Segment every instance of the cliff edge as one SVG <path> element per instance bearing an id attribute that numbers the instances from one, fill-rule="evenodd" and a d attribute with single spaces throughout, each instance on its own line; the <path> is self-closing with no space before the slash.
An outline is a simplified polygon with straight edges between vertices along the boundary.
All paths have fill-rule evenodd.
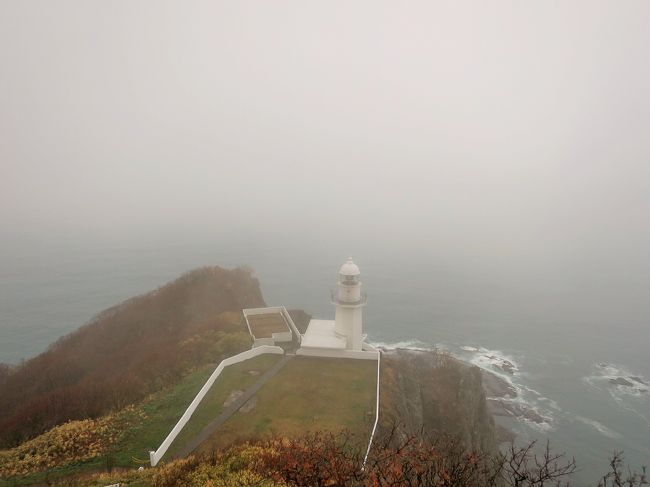
<path id="1" fill-rule="evenodd" d="M 423 435 L 430 438 L 446 435 L 458 438 L 466 448 L 489 452 L 495 451 L 497 447 L 496 429 L 494 420 L 488 408 L 480 369 L 457 359 L 444 352 L 433 350 L 422 351 L 406 349 L 383 350 L 381 368 L 381 390 L 380 433 L 387 434 L 395 424 L 398 440 L 415 435 Z"/>

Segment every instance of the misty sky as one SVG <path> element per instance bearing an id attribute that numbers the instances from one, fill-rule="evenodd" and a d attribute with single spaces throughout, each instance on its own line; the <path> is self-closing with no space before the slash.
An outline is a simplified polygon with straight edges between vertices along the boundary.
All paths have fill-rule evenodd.
<path id="1" fill-rule="evenodd" d="M 650 241 L 650 11 L 649 1 L 437 2 L 308 2 L 10 1 L 0 0 L 0 234 L 4 239 L 51 240 L 79 239 L 120 241 L 153 238 L 202 238 L 241 233 L 264 237 L 284 231 L 314 243 L 349 231 L 349 238 L 461 251 L 476 258 L 572 261 L 607 261 L 622 273 L 648 264 Z"/>

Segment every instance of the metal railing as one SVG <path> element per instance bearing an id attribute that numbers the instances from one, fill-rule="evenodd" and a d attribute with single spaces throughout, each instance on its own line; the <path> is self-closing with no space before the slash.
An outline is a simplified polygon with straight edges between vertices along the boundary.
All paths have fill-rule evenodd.
<path id="1" fill-rule="evenodd" d="M 366 465 L 367 461 L 372 445 L 378 424 L 379 417 L 380 401 L 380 375 L 381 355 L 381 351 L 377 349 L 377 372 L 376 395 L 376 403 L 375 420 L 366 452 L 363 461 L 362 470 L 364 470 Z"/>
<path id="2" fill-rule="evenodd" d="M 364 305 L 367 303 L 367 294 L 364 292 L 361 293 L 359 300 L 355 301 L 348 301 L 340 300 L 338 296 L 338 290 L 330 290 L 331 302 L 333 304 L 346 306 L 345 305 L 353 306 Z"/>

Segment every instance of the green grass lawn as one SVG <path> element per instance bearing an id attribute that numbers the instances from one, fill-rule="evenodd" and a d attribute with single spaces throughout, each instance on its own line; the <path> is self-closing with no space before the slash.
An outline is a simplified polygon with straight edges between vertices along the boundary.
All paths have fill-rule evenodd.
<path id="1" fill-rule="evenodd" d="M 224 403 L 232 391 L 239 390 L 244 390 L 253 384 L 259 377 L 263 373 L 274 365 L 283 356 L 274 354 L 265 354 L 225 368 L 197 408 L 190 420 L 176 438 L 162 460 L 170 460 L 177 451 L 193 438 L 211 421 L 221 413 Z"/>
<path id="2" fill-rule="evenodd" d="M 249 412 L 237 412 L 197 449 L 197 453 L 206 453 L 247 439 L 260 438 L 269 435 L 295 436 L 314 430 L 338 431 L 348 429 L 361 444 L 367 443 L 374 421 L 376 394 L 376 361 L 347 359 L 336 359 L 296 356 L 258 392 L 256 408 Z"/>

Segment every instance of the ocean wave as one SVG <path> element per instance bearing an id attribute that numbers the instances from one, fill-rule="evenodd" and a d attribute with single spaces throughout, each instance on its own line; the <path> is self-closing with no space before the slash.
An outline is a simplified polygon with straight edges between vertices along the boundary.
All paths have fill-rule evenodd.
<path id="1" fill-rule="evenodd" d="M 538 396 L 538 401 L 540 401 L 544 402 L 557 411 L 562 411 L 562 410 L 556 401 L 547 397 L 542 396 Z"/>
<path id="2" fill-rule="evenodd" d="M 594 389 L 608 394 L 617 406 L 621 409 L 638 417 L 650 429 L 650 416 L 645 413 L 647 409 L 647 403 L 650 399 L 650 381 L 641 374 L 630 371 L 627 367 L 617 364 L 605 363 L 601 362 L 593 365 L 591 375 L 583 377 L 583 381 Z M 639 406 L 643 412 L 639 411 Z"/>
<path id="3" fill-rule="evenodd" d="M 531 421 L 526 418 L 521 418 L 521 421 L 529 427 L 542 433 L 548 433 L 556 430 L 554 419 L 549 416 L 541 416 L 546 420 L 543 422 L 539 422 Z"/>
<path id="4" fill-rule="evenodd" d="M 416 340 L 412 340 L 393 342 L 372 342 L 371 345 L 377 348 L 388 350 L 404 349 L 420 351 L 427 351 L 436 349 L 436 347 L 417 339 Z"/>
<path id="5" fill-rule="evenodd" d="M 603 435 L 611 439 L 619 439 L 623 436 L 616 432 L 599 422 L 595 420 L 581 416 L 575 416 L 575 419 L 588 425 L 591 426 Z"/>
<path id="6" fill-rule="evenodd" d="M 626 367 L 621 365 L 601 362 L 593 365 L 592 370 L 592 374 L 583 378 L 583 381 L 595 388 L 602 390 L 606 390 L 616 397 L 632 396 L 641 398 L 650 397 L 650 380 L 646 379 L 642 374 L 633 372 Z"/>
<path id="7" fill-rule="evenodd" d="M 479 367 L 490 371 L 504 377 L 513 376 L 521 371 L 517 363 L 514 358 L 499 351 L 486 349 L 487 348 L 480 347 L 474 352 L 474 356 L 470 359 L 471 363 Z"/>

